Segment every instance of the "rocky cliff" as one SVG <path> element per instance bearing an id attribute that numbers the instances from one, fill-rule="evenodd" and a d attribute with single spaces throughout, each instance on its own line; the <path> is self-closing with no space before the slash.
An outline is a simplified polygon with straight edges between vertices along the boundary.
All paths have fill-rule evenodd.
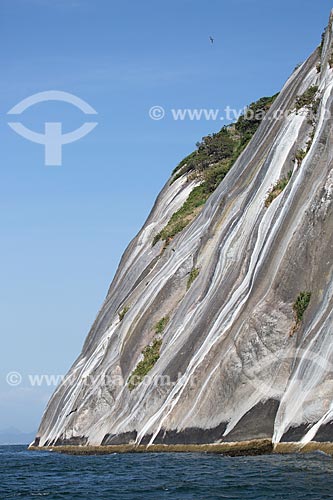
<path id="1" fill-rule="evenodd" d="M 48 404 L 35 441 L 36 446 L 76 444 L 89 445 L 137 443 L 193 444 L 233 442 L 265 438 L 272 439 L 274 443 L 296 441 L 302 445 L 312 441 L 333 441 L 333 127 L 332 116 L 333 88 L 332 14 L 321 46 L 293 73 L 278 96 L 266 106 L 265 115 L 250 141 L 236 151 L 232 142 L 229 155 L 203 162 L 198 172 L 195 161 L 203 153 L 200 149 L 183 162 L 160 193 L 146 223 L 125 252 L 104 303 L 91 329 L 80 355 Z M 183 207 L 206 181 L 205 172 L 216 166 L 224 168 L 224 174 L 216 177 L 220 182 L 188 212 Z M 241 126 L 223 132 L 238 142 Z"/>

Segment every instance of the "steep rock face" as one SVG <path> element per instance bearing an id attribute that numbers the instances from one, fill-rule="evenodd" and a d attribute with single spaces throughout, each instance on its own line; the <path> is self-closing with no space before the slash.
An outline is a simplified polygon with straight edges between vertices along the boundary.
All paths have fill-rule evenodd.
<path id="1" fill-rule="evenodd" d="M 81 354 L 49 402 L 39 429 L 35 444 L 42 446 L 54 444 L 185 443 L 208 443 L 273 437 L 274 442 L 287 441 L 333 440 L 333 331 L 333 164 L 332 91 L 333 87 L 332 52 L 332 14 L 322 48 L 315 51 L 303 65 L 292 74 L 249 144 L 194 221 L 164 247 L 162 240 L 152 247 L 154 238 L 184 202 L 198 181 L 188 179 L 186 173 L 163 188 L 144 227 L 125 252 L 104 303 L 86 340 Z M 129 379 L 143 357 L 142 350 L 155 342 L 161 342 L 159 358 L 157 353 L 144 381 L 129 388 Z M 312 112 L 296 98 L 315 85 Z M 268 192 L 282 179 L 288 179 L 289 170 L 293 173 L 283 190 L 277 188 L 270 204 L 266 203 Z M 156 323 L 166 317 L 163 333 L 156 333 Z M 296 309 L 297 297 L 302 305 Z"/>

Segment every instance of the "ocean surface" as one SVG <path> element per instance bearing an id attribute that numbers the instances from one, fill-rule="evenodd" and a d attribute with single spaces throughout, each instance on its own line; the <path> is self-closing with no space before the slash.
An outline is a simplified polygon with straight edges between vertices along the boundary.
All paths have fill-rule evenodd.
<path id="1" fill-rule="evenodd" d="M 175 500 L 192 499 L 208 500 L 223 499 L 247 499 L 256 500 L 265 499 L 320 500 L 333 498 L 333 459 L 326 455 L 318 453 L 307 455 L 270 455 L 255 457 L 228 457 L 210 454 L 118 454 L 99 456 L 76 456 L 62 455 L 52 452 L 28 452 L 24 446 L 0 446 L 0 499 L 35 499 L 44 496 L 47 500 L 60 499 L 152 500 L 165 499 Z"/>

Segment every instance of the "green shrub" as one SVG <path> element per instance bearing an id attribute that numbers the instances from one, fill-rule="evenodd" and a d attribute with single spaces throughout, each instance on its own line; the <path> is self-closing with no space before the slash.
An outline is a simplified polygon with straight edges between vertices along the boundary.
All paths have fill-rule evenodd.
<path id="1" fill-rule="evenodd" d="M 212 163 L 216 163 L 221 160 L 230 158 L 233 154 L 235 145 L 233 135 L 233 133 L 229 129 L 231 128 L 224 126 L 219 133 L 215 133 L 207 136 L 203 138 L 201 142 L 197 143 L 198 156 L 201 157 L 201 169 L 208 165 Z"/>
<path id="2" fill-rule="evenodd" d="M 314 97 L 318 90 L 318 86 L 314 85 L 311 85 L 303 94 L 296 97 L 296 111 L 298 111 L 302 108 L 311 106 L 314 102 Z"/>
<path id="3" fill-rule="evenodd" d="M 155 338 L 152 343 L 144 348 L 142 352 L 143 358 L 138 364 L 132 373 L 128 381 L 128 387 L 130 391 L 131 391 L 138 386 L 153 367 L 158 360 L 160 356 L 160 350 L 162 343 L 162 339 Z"/>
<path id="4" fill-rule="evenodd" d="M 193 268 L 190 273 L 187 283 L 187 290 L 189 289 L 194 281 L 198 276 L 200 271 L 199 270 L 198 268 Z"/>
<path id="5" fill-rule="evenodd" d="M 217 187 L 222 181 L 229 171 L 231 167 L 234 162 L 220 162 L 205 171 L 203 174 L 204 183 L 203 181 L 204 193 L 208 196 L 213 192 L 214 192 Z"/>
<path id="6" fill-rule="evenodd" d="M 162 334 L 169 321 L 169 316 L 165 316 L 167 317 L 163 317 L 155 324 L 154 329 L 156 334 Z"/>
<path id="7" fill-rule="evenodd" d="M 268 208 L 274 199 L 281 194 L 289 182 L 290 179 L 292 175 L 292 171 L 289 171 L 287 175 L 279 180 L 277 182 L 272 188 L 268 195 L 267 196 L 265 202 L 265 207 Z"/>
<path id="8" fill-rule="evenodd" d="M 236 130 L 240 133 L 240 144 L 242 145 L 247 144 L 254 134 L 258 128 L 264 117 L 278 95 L 277 93 L 273 96 L 269 97 L 264 97 L 255 102 L 250 104 L 246 112 L 240 117 L 235 125 Z"/>
<path id="9" fill-rule="evenodd" d="M 124 318 L 124 317 L 129 310 L 129 308 L 130 307 L 126 306 L 121 310 L 123 311 L 118 312 L 119 319 L 121 322 Z"/>
<path id="10" fill-rule="evenodd" d="M 302 320 L 305 312 L 310 302 L 311 296 L 311 292 L 309 291 L 302 291 L 298 296 L 294 304 L 293 305 L 293 309 L 295 313 L 296 319 L 296 324 L 298 325 Z"/>
<path id="11" fill-rule="evenodd" d="M 308 150 L 298 149 L 295 154 L 295 159 L 297 162 L 299 167 L 301 165 L 303 161 L 306 156 Z"/>
<path id="12" fill-rule="evenodd" d="M 157 234 L 156 234 L 153 239 L 152 246 L 155 246 L 158 242 L 159 241 L 161 240 L 161 232 Z"/>

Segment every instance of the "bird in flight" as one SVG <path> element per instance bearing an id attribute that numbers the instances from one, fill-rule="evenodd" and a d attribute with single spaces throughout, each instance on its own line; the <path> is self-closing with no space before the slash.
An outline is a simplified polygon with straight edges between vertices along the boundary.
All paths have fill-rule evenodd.
<path id="1" fill-rule="evenodd" d="M 214 43 L 214 39 L 211 35 L 209 38 L 212 45 Z"/>

